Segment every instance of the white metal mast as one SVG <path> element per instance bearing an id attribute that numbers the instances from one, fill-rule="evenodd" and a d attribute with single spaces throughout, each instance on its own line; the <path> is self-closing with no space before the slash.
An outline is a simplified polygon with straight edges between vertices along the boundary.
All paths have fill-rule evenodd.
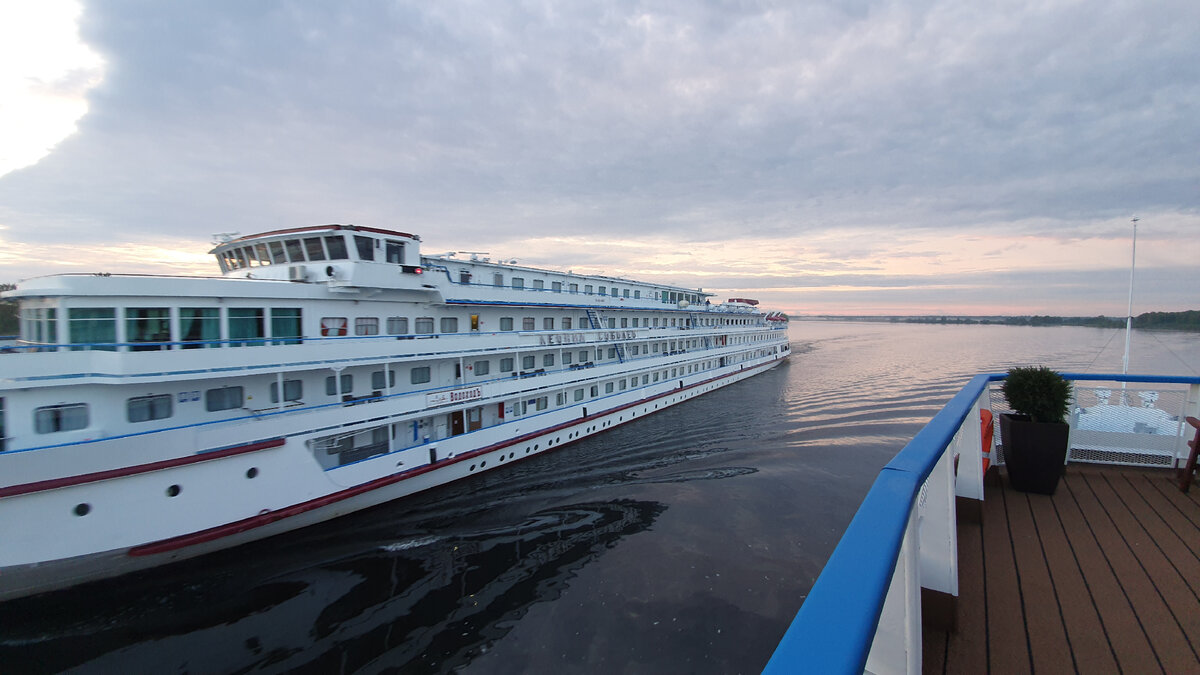
<path id="1" fill-rule="evenodd" d="M 1133 217 L 1131 221 L 1133 224 L 1133 240 L 1131 268 L 1128 303 L 1124 353 L 1122 374 L 1127 374 L 1128 370 L 1131 332 L 1132 318 L 1132 306 L 1136 260 L 1136 241 L 1137 225 L 1139 218 Z"/>

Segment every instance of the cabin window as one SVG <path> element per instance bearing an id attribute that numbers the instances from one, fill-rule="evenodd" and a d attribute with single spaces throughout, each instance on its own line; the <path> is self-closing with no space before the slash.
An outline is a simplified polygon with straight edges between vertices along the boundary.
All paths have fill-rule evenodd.
<path id="1" fill-rule="evenodd" d="M 349 258 L 346 247 L 344 237 L 338 235 L 333 236 L 326 236 L 324 239 L 327 252 L 330 260 L 344 260 Z"/>
<path id="2" fill-rule="evenodd" d="M 640 350 L 638 345 L 633 345 L 631 349 L 631 351 L 632 355 L 636 356 L 638 355 Z"/>
<path id="3" fill-rule="evenodd" d="M 153 419 L 167 419 L 172 413 L 172 405 L 174 401 L 171 394 L 163 394 L 154 396 L 137 396 L 125 402 L 126 417 L 131 423 L 142 422 L 149 422 Z"/>
<path id="4" fill-rule="evenodd" d="M 636 299 L 640 299 L 640 290 L 635 289 L 633 292 L 633 297 Z"/>
<path id="5" fill-rule="evenodd" d="M 408 333 L 408 321 L 407 317 L 388 317 L 387 322 L 387 331 L 389 335 L 400 335 Z"/>
<path id="6" fill-rule="evenodd" d="M 89 349 L 115 351 L 116 331 L 116 310 L 112 308 L 73 308 L 68 310 L 68 318 L 70 343 L 80 345 L 72 348 L 76 350 Z"/>
<path id="7" fill-rule="evenodd" d="M 304 262 L 305 258 L 303 248 L 299 239 L 289 239 L 284 242 L 285 248 L 290 262 Z"/>
<path id="8" fill-rule="evenodd" d="M 536 279 L 532 281 L 533 285 L 533 289 L 538 290 L 544 290 L 544 281 L 540 279 Z"/>
<path id="9" fill-rule="evenodd" d="M 522 325 L 523 327 L 522 329 L 526 331 L 530 331 L 535 329 L 535 319 L 532 317 L 524 317 Z"/>
<path id="10" fill-rule="evenodd" d="M 142 351 L 167 349 L 168 345 L 162 343 L 170 342 L 170 332 L 169 309 L 165 308 L 126 308 L 125 312 L 126 320 L 126 341 L 130 343 L 157 343 L 148 345 L 140 344 L 130 347 L 134 351 Z"/>
<path id="11" fill-rule="evenodd" d="M 355 321 L 355 335 L 362 336 L 378 335 L 379 331 L 379 320 L 375 317 L 357 317 Z"/>
<path id="12" fill-rule="evenodd" d="M 308 259 L 311 261 L 319 261 L 327 259 L 322 245 L 322 241 L 320 237 L 311 237 L 303 240 Z"/>
<path id="13" fill-rule="evenodd" d="M 440 328 L 442 333 L 457 333 L 458 331 L 457 317 L 442 317 L 440 320 Z"/>
<path id="14" fill-rule="evenodd" d="M 471 280 L 471 275 L 470 271 L 466 270 L 460 270 L 460 284 L 470 284 Z"/>
<path id="15" fill-rule="evenodd" d="M 555 359 L 555 355 L 552 353 L 548 353 L 543 356 L 543 367 L 550 367 L 554 365 Z"/>
<path id="16" fill-rule="evenodd" d="M 573 397 L 574 401 L 578 402 L 583 400 L 584 396 L 584 389 L 579 388 L 574 390 Z"/>
<path id="17" fill-rule="evenodd" d="M 272 343 L 277 345 L 286 344 L 300 344 L 302 335 L 302 316 L 300 308 L 270 308 L 271 322 L 271 334 L 274 339 Z"/>
<path id="18" fill-rule="evenodd" d="M 544 410 L 548 408 L 548 396 L 543 396 L 536 399 L 536 409 L 539 411 Z"/>
<path id="19" fill-rule="evenodd" d="M 533 370 L 536 366 L 536 358 L 532 355 L 527 355 L 522 358 L 522 370 Z"/>
<path id="20" fill-rule="evenodd" d="M 584 288 L 584 293 L 589 295 L 593 293 L 593 286 L 591 285 L 585 285 Z"/>
<path id="21" fill-rule="evenodd" d="M 220 320 L 218 308 L 180 308 L 180 338 L 184 342 L 183 349 L 208 348 L 219 347 L 220 333 Z"/>
<path id="22" fill-rule="evenodd" d="M 626 298 L 630 298 L 630 289 L 624 289 L 623 292 L 623 297 Z"/>
<path id="23" fill-rule="evenodd" d="M 524 279 L 519 277 L 513 277 L 511 281 L 512 288 L 517 289 L 524 289 Z"/>
<path id="24" fill-rule="evenodd" d="M 396 374 L 394 369 L 389 369 L 385 379 L 385 371 L 381 370 L 372 372 L 372 389 L 377 390 L 381 390 L 395 387 Z"/>
<path id="25" fill-rule="evenodd" d="M 287 258 L 282 243 L 282 242 L 276 241 L 268 242 L 271 259 L 274 264 L 282 264 L 287 262 Z"/>
<path id="26" fill-rule="evenodd" d="M 430 382 L 431 378 L 430 367 L 426 366 L 421 367 L 415 367 L 410 370 L 410 380 L 412 384 L 421 384 Z"/>
<path id="27" fill-rule="evenodd" d="M 607 319 L 608 329 L 612 329 L 616 328 L 616 318 L 614 317 L 610 317 Z"/>
<path id="28" fill-rule="evenodd" d="M 470 327 L 471 331 L 479 331 L 481 323 L 479 314 L 472 314 L 469 316 L 470 322 Z"/>
<path id="29" fill-rule="evenodd" d="M 302 399 L 303 384 L 301 380 L 296 379 L 292 380 L 284 380 L 283 385 L 284 401 L 298 401 Z M 269 389 L 270 403 L 279 403 L 279 397 L 278 382 L 271 382 Z"/>
<path id="30" fill-rule="evenodd" d="M 573 293 L 578 293 L 579 287 L 577 283 L 573 283 L 569 284 L 569 292 L 575 294 Z"/>
<path id="31" fill-rule="evenodd" d="M 356 248 L 359 259 L 365 261 L 374 261 L 375 240 L 369 237 L 359 235 L 355 235 L 354 238 Z"/>
<path id="32" fill-rule="evenodd" d="M 625 379 L 618 380 L 619 390 L 624 391 L 627 387 L 627 383 Z"/>
<path id="33" fill-rule="evenodd" d="M 562 353 L 562 363 L 565 365 L 572 363 L 572 352 L 567 351 Z"/>
<path id="34" fill-rule="evenodd" d="M 500 317 L 500 331 L 513 331 L 514 321 L 512 317 Z"/>
<path id="35" fill-rule="evenodd" d="M 572 321 L 571 317 L 562 317 L 562 330 L 570 330 L 572 327 Z"/>
<path id="36" fill-rule="evenodd" d="M 608 351 L 608 359 L 615 359 L 616 357 L 616 349 L 611 347 Z"/>
<path id="37" fill-rule="evenodd" d="M 561 406 L 565 405 L 566 399 L 565 394 L 561 392 L 556 394 L 556 406 Z"/>
<path id="38" fill-rule="evenodd" d="M 606 294 L 606 287 L 602 286 L 601 285 L 598 289 L 598 295 L 603 296 L 607 295 Z"/>
<path id="39" fill-rule="evenodd" d="M 36 433 L 43 434 L 81 429 L 88 427 L 88 405 L 83 403 L 48 406 L 37 408 L 34 413 L 34 424 Z"/>
<path id="40" fill-rule="evenodd" d="M 348 322 L 345 317 L 323 317 L 321 320 L 321 335 L 328 337 L 337 337 L 347 335 L 347 328 Z"/>
<path id="41" fill-rule="evenodd" d="M 605 384 L 605 392 L 608 393 L 613 393 L 614 389 L 614 384 L 613 382 L 609 382 Z"/>
<path id="42" fill-rule="evenodd" d="M 326 394 L 330 396 L 335 396 L 342 394 L 351 393 L 353 390 L 353 378 L 352 374 L 342 374 L 340 377 L 340 392 L 338 387 L 339 382 L 336 376 L 326 376 L 325 383 Z"/>
<path id="43" fill-rule="evenodd" d="M 551 285 L 552 292 L 558 293 L 562 293 L 562 282 L 558 281 L 554 281 Z"/>
<path id="44" fill-rule="evenodd" d="M 434 331 L 434 321 L 432 317 L 420 317 L 415 320 L 415 333 L 420 334 L 432 334 Z"/>
<path id="45" fill-rule="evenodd" d="M 403 264 L 403 253 L 404 245 L 402 242 L 393 240 L 386 240 L 386 262 L 394 264 Z"/>
<path id="46" fill-rule="evenodd" d="M 56 308 L 22 308 L 21 313 L 22 326 L 21 334 L 26 341 L 41 344 L 57 344 Z"/>
<path id="47" fill-rule="evenodd" d="M 259 346 L 264 344 L 264 310 L 260 308 L 230 308 L 229 313 L 229 336 L 232 346 Z"/>
<path id="48" fill-rule="evenodd" d="M 620 325 L 623 329 L 624 328 L 628 327 L 629 323 L 628 324 L 629 321 L 627 317 L 622 317 L 620 321 Z"/>
<path id="49" fill-rule="evenodd" d="M 514 358 L 505 357 L 507 358 L 500 358 L 499 369 L 500 372 L 512 372 L 514 369 Z"/>
<path id="50" fill-rule="evenodd" d="M 584 363 L 588 361 L 589 352 L 585 350 L 578 351 L 579 362 Z"/>
<path id="51" fill-rule="evenodd" d="M 590 326 L 590 321 L 588 315 L 581 315 L 579 318 L 579 323 L 580 329 L 584 329 Z"/>
<path id="52" fill-rule="evenodd" d="M 499 273 L 495 273 L 493 277 L 493 285 L 499 287 L 504 285 L 504 280 L 503 275 Z"/>
<path id="53" fill-rule="evenodd" d="M 232 387 L 223 387 L 210 389 L 205 392 L 206 410 L 210 412 L 241 408 L 244 400 L 243 391 L 243 387 L 239 386 Z"/>
<path id="54" fill-rule="evenodd" d="M 476 376 L 481 376 L 489 374 L 490 370 L 490 362 L 486 360 L 481 360 L 479 361 L 475 361 L 473 365 L 473 371 Z"/>

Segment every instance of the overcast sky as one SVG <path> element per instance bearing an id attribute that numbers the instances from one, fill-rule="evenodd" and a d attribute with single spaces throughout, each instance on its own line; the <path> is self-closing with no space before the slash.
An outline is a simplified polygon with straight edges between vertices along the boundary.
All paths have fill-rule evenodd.
<path id="1" fill-rule="evenodd" d="M 211 235 L 338 222 L 397 229 L 421 235 L 425 252 L 485 251 L 526 264 L 663 281 L 743 297 L 794 313 L 1035 313 L 1124 316 L 1126 310 L 1133 215 L 1139 216 L 1136 311 L 1200 309 L 1200 2 L 960 2 L 417 2 L 106 1 L 5 3 L 0 17 L 0 282 L 62 271 L 212 273 Z"/>

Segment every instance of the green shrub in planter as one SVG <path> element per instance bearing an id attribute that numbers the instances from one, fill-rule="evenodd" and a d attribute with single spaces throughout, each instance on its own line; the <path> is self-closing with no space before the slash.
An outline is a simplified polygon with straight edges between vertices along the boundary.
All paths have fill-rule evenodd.
<path id="1" fill-rule="evenodd" d="M 1043 366 L 1011 368 L 1001 388 L 1010 407 L 1017 413 L 1001 415 L 1001 432 L 1009 481 L 1015 490 L 1044 494 L 1053 494 L 1063 470 L 1069 437 L 1069 427 L 1065 422 L 1071 398 L 1071 384 L 1059 374 Z"/>

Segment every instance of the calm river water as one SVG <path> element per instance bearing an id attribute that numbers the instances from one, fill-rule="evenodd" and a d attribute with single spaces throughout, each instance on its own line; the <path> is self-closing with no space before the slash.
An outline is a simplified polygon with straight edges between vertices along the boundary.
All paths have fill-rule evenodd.
<path id="1" fill-rule="evenodd" d="M 1123 331 L 1067 327 L 950 326 L 793 321 L 791 362 L 764 374 L 541 456 L 460 483 L 313 528 L 162 569 L 0 605 L 0 669 L 4 672 L 256 672 L 569 673 L 758 672 L 769 657 L 879 470 L 973 374 L 1038 363 L 1071 372 L 1120 372 Z M 1200 368 L 1200 335 L 1135 331 L 1130 372 L 1197 375 Z"/>

